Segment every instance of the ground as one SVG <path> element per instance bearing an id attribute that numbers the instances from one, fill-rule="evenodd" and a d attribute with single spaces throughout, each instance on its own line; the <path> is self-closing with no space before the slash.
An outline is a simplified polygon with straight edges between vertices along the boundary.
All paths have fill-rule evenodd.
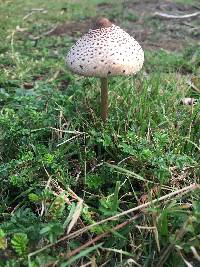
<path id="1" fill-rule="evenodd" d="M 115 24 L 124 26 L 128 32 L 136 38 L 142 45 L 146 49 L 155 49 L 161 48 L 169 50 L 179 50 L 192 44 L 195 44 L 199 38 L 199 17 L 197 16 L 187 20 L 179 19 L 170 19 L 162 18 L 158 19 L 155 14 L 157 12 L 163 12 L 168 13 L 172 11 L 178 15 L 195 13 L 199 11 L 199 6 L 194 4 L 188 5 L 181 3 L 176 3 L 172 1 L 157 1 L 152 0 L 148 1 L 125 1 L 118 6 L 114 3 L 101 3 L 97 5 L 97 13 L 104 15 L 106 12 Z M 56 27 L 51 34 L 60 35 L 66 34 L 73 37 L 79 36 L 79 35 L 88 31 L 88 25 L 92 25 L 94 19 L 88 18 L 79 22 L 67 22 Z"/>
<path id="2" fill-rule="evenodd" d="M 155 1 L 151 0 L 114 1 L 92 0 L 54 1 L 34 0 L 2 0 L 0 4 L 0 157 L 0 266 L 92 266 L 200 266 L 200 192 L 199 187 L 200 167 L 200 138 L 200 104 L 199 100 L 200 86 L 200 6 L 198 0 Z M 112 77 L 109 82 L 109 118 L 107 123 L 103 124 L 100 118 L 99 98 L 100 92 L 98 79 L 76 76 L 69 71 L 65 63 L 66 54 L 73 43 L 90 28 L 94 20 L 100 16 L 105 16 L 135 37 L 143 47 L 145 54 L 145 63 L 140 73 L 133 77 Z M 157 13 L 178 15 L 196 14 L 190 18 L 162 18 Z M 184 104 L 186 98 L 190 98 L 190 105 Z"/>

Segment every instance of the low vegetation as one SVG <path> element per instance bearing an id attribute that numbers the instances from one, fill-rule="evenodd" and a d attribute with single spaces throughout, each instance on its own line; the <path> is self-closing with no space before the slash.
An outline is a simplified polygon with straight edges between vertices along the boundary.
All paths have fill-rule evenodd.
<path id="1" fill-rule="evenodd" d="M 157 1 L 152 0 L 150 7 L 149 1 L 109 1 L 86 0 L 76 1 L 20 1 L 0 1 L 0 38 L 0 193 L 0 266 L 27 266 L 31 267 L 44 266 L 175 266 L 200 266 L 200 190 L 198 186 L 200 174 L 200 100 L 200 71 L 199 22 L 197 17 L 184 21 L 173 21 L 174 25 L 180 31 L 167 33 L 171 22 L 157 18 L 152 15 L 158 6 Z M 134 25 L 136 36 L 145 50 L 145 64 L 141 72 L 134 77 L 115 77 L 110 80 L 110 117 L 106 125 L 101 124 L 99 104 L 100 99 L 98 79 L 75 76 L 66 69 L 64 58 L 72 43 L 89 27 L 90 20 L 100 14 L 105 15 L 134 34 Z M 196 11 L 198 1 L 170 1 L 173 10 L 185 13 Z M 182 101 L 186 97 L 195 98 L 195 104 L 183 106 Z M 163 7 L 169 12 L 171 5 L 167 1 Z"/>

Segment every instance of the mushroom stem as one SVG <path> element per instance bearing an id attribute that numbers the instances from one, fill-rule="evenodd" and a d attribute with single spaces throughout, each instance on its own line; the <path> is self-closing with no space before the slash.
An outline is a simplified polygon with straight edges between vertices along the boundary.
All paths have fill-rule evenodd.
<path id="1" fill-rule="evenodd" d="M 108 79 L 106 78 L 101 78 L 101 117 L 104 123 L 106 122 L 108 115 Z"/>

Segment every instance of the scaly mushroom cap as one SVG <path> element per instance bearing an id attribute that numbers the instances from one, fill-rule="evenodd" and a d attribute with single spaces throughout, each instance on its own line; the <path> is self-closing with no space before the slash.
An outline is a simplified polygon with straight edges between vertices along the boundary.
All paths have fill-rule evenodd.
<path id="1" fill-rule="evenodd" d="M 87 76 L 105 77 L 110 76 L 135 74 L 137 72 L 141 69 L 144 61 L 144 53 L 141 47 L 137 41 L 127 33 L 119 27 L 113 24 L 105 18 L 101 18 L 96 21 L 93 29 L 88 30 L 90 31 L 77 41 L 72 47 L 68 53 L 66 61 L 71 71 L 80 75 Z"/>

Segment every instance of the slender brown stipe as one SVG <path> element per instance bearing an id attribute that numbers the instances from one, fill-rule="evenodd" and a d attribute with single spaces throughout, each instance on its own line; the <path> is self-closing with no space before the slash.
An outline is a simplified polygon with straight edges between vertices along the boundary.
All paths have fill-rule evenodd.
<path id="1" fill-rule="evenodd" d="M 108 79 L 106 78 L 101 78 L 101 117 L 103 122 L 105 123 L 107 119 L 108 115 Z"/>

